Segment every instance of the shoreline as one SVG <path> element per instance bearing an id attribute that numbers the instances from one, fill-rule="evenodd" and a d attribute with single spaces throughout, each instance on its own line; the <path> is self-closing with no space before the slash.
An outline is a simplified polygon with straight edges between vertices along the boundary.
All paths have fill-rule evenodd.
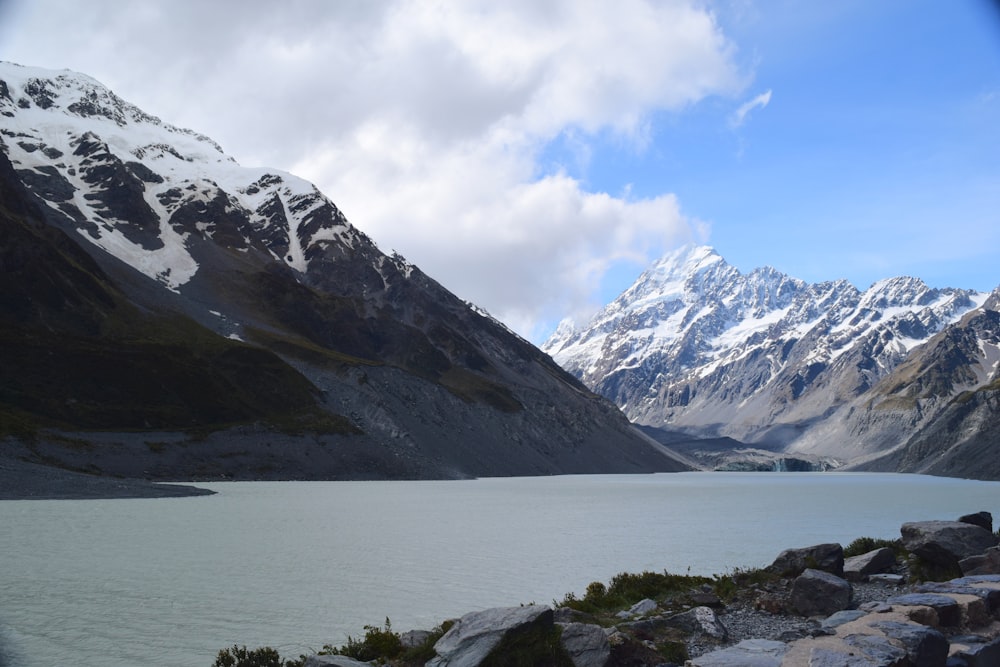
<path id="1" fill-rule="evenodd" d="M 164 498 L 175 498 L 214 495 L 214 491 L 185 484 L 167 483 L 129 478 L 115 478 L 71 471 L 12 458 L 0 457 L 0 500 L 66 500 Z"/>

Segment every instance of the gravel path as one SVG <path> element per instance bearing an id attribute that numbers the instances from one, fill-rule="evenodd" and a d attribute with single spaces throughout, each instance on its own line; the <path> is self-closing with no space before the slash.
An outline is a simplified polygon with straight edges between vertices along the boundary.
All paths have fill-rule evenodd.
<path id="1" fill-rule="evenodd" d="M 718 616 L 728 630 L 729 636 L 725 643 L 710 642 L 701 637 L 692 637 L 688 644 L 689 656 L 695 657 L 716 649 L 735 644 L 743 640 L 756 638 L 783 641 L 791 641 L 813 635 L 820 631 L 821 623 L 817 620 L 791 615 L 773 614 L 757 609 L 748 600 L 732 603 Z M 868 582 L 852 584 L 853 591 L 851 608 L 855 609 L 866 602 L 881 601 L 911 591 L 911 586 Z"/>

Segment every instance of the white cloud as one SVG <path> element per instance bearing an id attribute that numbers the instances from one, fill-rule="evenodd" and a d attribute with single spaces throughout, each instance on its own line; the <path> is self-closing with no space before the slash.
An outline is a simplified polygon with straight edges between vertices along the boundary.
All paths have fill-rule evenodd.
<path id="1" fill-rule="evenodd" d="M 587 144 L 606 131 L 641 147 L 654 111 L 680 111 L 709 95 L 738 93 L 746 83 L 734 63 L 733 48 L 700 1 L 525 0 L 507 3 L 426 1 L 241 3 L 92 1 L 84 4 L 21 0 L 0 32 L 7 57 L 27 64 L 76 69 L 94 76 L 151 113 L 210 135 L 245 165 L 264 164 L 287 169 L 315 182 L 384 249 L 397 250 L 460 296 L 475 302 L 526 335 L 537 337 L 543 324 L 593 303 L 596 287 L 610 264 L 626 259 L 640 263 L 704 231 L 683 215 L 673 195 L 636 199 L 593 192 L 566 174 L 543 174 L 537 160 L 547 143 L 569 133 L 585 155 Z M 740 109 L 740 121 L 753 107 L 767 105 L 770 91 Z"/>
<path id="2" fill-rule="evenodd" d="M 755 109 L 766 107 L 769 103 L 773 92 L 769 90 L 762 93 L 740 106 L 733 114 L 730 119 L 730 125 L 733 127 L 739 127 L 743 125 L 749 113 Z"/>

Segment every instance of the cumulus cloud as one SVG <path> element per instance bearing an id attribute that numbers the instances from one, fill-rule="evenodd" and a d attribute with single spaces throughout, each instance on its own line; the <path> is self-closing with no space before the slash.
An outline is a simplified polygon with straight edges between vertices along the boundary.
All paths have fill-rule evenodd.
<path id="1" fill-rule="evenodd" d="M 503 3 L 392 0 L 336 3 L 247 1 L 238 3 L 92 1 L 81 5 L 21 0 L 0 32 L 9 57 L 28 64 L 76 69 L 91 74 L 150 112 L 213 137 L 243 164 L 281 167 L 313 181 L 385 250 L 395 249 L 462 297 L 482 306 L 523 334 L 535 338 L 564 315 L 594 306 L 595 291 L 611 264 L 628 260 L 640 265 L 669 247 L 702 235 L 705 230 L 684 215 L 676 198 L 667 193 L 642 200 L 593 191 L 565 173 L 545 173 L 538 160 L 548 143 L 571 134 L 583 148 L 607 132 L 641 149 L 654 112 L 683 110 L 709 95 L 738 93 L 746 84 L 734 61 L 733 48 L 701 1 L 522 0 Z M 754 107 L 767 105 L 769 91 L 738 111 L 740 121 Z"/>

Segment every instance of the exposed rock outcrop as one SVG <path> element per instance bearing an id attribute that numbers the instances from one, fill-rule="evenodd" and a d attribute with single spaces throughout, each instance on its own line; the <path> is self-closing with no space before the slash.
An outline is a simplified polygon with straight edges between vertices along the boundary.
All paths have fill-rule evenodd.
<path id="1" fill-rule="evenodd" d="M 824 561 L 833 570 L 844 560 L 840 544 L 825 544 L 782 552 L 771 567 L 760 570 L 761 580 L 717 578 L 716 582 L 736 583 L 741 588 L 726 595 L 725 603 L 700 585 L 675 597 L 656 595 L 631 602 L 626 613 L 603 612 L 597 617 L 571 607 L 530 606 L 487 610 L 464 615 L 433 645 L 437 656 L 426 663 L 427 667 L 477 667 L 513 664 L 586 667 L 662 667 L 666 665 L 697 667 L 995 667 L 1000 664 L 1000 574 L 967 576 L 940 582 L 906 582 L 915 553 L 898 560 L 891 549 L 877 549 L 847 561 L 853 584 L 830 572 L 808 567 L 797 573 L 795 563 Z M 955 523 L 990 534 L 980 525 L 964 522 L 918 522 L 903 525 L 900 534 L 933 533 L 937 523 L 951 539 Z M 362 663 L 315 659 L 305 667 L 348 666 Z M 962 541 L 968 551 L 991 542 Z M 416 667 L 414 662 L 388 662 L 395 667 Z M 710 597 L 716 609 L 697 603 Z"/>
<path id="2" fill-rule="evenodd" d="M 840 544 L 830 543 L 801 548 L 787 549 L 780 553 L 769 568 L 783 577 L 799 576 L 808 568 L 825 571 L 838 576 L 842 576 L 844 571 L 844 559 L 843 548 Z"/>

